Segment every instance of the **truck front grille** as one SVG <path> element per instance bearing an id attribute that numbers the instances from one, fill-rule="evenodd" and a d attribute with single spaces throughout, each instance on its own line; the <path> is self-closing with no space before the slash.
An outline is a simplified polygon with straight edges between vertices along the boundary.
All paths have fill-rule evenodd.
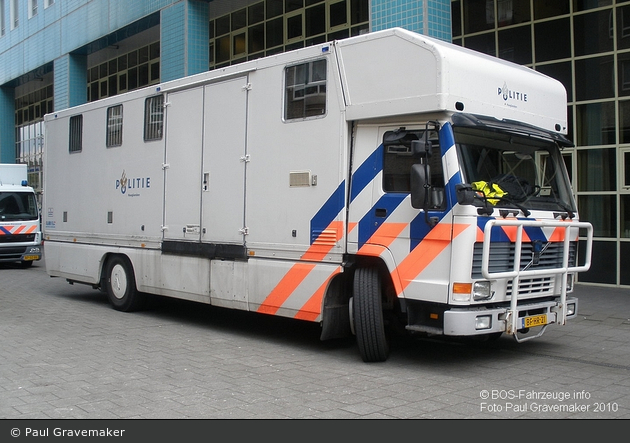
<path id="1" fill-rule="evenodd" d="M 33 242 L 35 239 L 35 234 L 30 234 L 0 235 L 0 244 L 12 243 L 29 242 Z"/>
<path id="2" fill-rule="evenodd" d="M 554 279 L 551 277 L 545 277 L 541 278 L 526 278 L 519 280 L 519 287 L 518 294 L 538 295 L 542 296 L 554 294 Z M 513 292 L 513 280 L 508 280 L 506 295 L 511 296 Z"/>
<path id="3" fill-rule="evenodd" d="M 538 253 L 535 261 L 535 257 L 533 244 L 523 242 L 521 250 L 521 255 L 519 259 L 519 270 L 532 269 L 547 269 L 551 270 L 555 269 L 562 268 L 563 242 L 551 242 L 545 245 L 544 251 Z M 490 246 L 488 268 L 490 273 L 508 272 L 514 270 L 515 252 L 515 244 L 510 242 L 493 242 Z M 483 279 L 481 271 L 483 250 L 483 243 L 479 242 L 474 244 L 472 272 L 472 279 Z M 575 266 L 577 253 L 577 242 L 570 242 L 569 247 L 569 266 Z M 521 286 L 526 281 L 537 281 L 542 279 L 521 279 Z"/>
<path id="4" fill-rule="evenodd" d="M 18 260 L 22 257 L 26 250 L 26 247 L 4 247 L 0 249 L 0 261 Z"/>

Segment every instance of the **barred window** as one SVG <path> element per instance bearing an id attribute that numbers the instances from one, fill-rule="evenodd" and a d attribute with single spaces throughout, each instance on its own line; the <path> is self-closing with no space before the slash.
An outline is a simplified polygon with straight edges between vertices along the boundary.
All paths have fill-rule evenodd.
<path id="1" fill-rule="evenodd" d="M 122 145 L 123 110 L 122 104 L 121 105 L 113 106 L 107 109 L 107 126 L 106 147 L 113 147 Z"/>
<path id="2" fill-rule="evenodd" d="M 69 123 L 69 151 L 70 153 L 82 151 L 82 115 L 71 116 Z"/>
<path id="3" fill-rule="evenodd" d="M 326 59 L 315 61 L 298 65 L 287 67 L 285 71 L 285 111 L 284 116 L 286 120 L 299 119 L 303 119 L 311 117 L 323 117 L 326 112 Z"/>
<path id="4" fill-rule="evenodd" d="M 163 95 L 146 98 L 145 105 L 144 132 L 144 141 L 161 140 L 163 133 L 164 98 Z"/>

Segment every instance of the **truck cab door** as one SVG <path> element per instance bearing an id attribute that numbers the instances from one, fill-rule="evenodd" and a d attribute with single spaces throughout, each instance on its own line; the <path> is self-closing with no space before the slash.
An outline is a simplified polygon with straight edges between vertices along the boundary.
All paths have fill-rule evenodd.
<path id="1" fill-rule="evenodd" d="M 440 140 L 437 130 L 429 133 L 430 155 L 419 156 L 414 154 L 411 141 L 424 137 L 425 124 L 414 126 L 359 126 L 356 133 L 353 177 L 351 195 L 350 216 L 352 231 L 349 241 L 355 241 L 358 255 L 379 253 L 379 257 L 385 261 L 391 273 L 398 296 L 404 295 L 406 289 L 420 284 L 438 301 L 445 301 L 448 294 L 451 224 L 448 220 L 448 205 L 445 187 Z M 429 187 L 426 208 L 413 208 L 411 194 L 411 168 L 418 164 L 427 174 Z"/>

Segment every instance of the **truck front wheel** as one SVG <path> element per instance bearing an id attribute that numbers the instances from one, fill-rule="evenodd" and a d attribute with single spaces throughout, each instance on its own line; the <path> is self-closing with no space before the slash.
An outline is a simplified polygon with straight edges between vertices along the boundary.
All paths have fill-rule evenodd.
<path id="1" fill-rule="evenodd" d="M 115 256 L 108 260 L 106 279 L 106 287 L 108 298 L 112 306 L 117 310 L 127 312 L 133 311 L 139 309 L 144 301 L 144 294 L 138 292 L 135 285 L 135 279 L 132 267 L 126 258 L 119 256 Z"/>
<path id="2" fill-rule="evenodd" d="M 352 313 L 355 333 L 357 338 L 357 342 L 362 359 L 366 362 L 381 362 L 386 360 L 389 354 L 389 343 L 386 334 L 382 303 L 382 289 L 380 276 L 376 268 L 360 268 L 355 271 L 353 286 Z"/>

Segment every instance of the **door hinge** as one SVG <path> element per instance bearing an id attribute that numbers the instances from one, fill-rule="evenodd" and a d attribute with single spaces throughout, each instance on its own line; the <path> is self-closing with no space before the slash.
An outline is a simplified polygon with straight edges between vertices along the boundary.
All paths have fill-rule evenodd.
<path id="1" fill-rule="evenodd" d="M 251 83 L 246 83 L 242 88 L 242 90 L 246 91 L 250 91 L 252 88 L 252 87 Z"/>
<path id="2" fill-rule="evenodd" d="M 248 235 L 249 233 L 249 229 L 248 227 L 244 227 L 240 229 L 239 228 L 239 233 L 243 235 Z"/>
<path id="3" fill-rule="evenodd" d="M 248 154 L 245 155 L 240 157 L 240 161 L 244 162 L 246 163 L 250 161 L 250 155 Z"/>
<path id="4" fill-rule="evenodd" d="M 162 170 L 165 170 L 170 168 L 170 164 L 167 163 L 163 163 L 162 166 Z"/>

